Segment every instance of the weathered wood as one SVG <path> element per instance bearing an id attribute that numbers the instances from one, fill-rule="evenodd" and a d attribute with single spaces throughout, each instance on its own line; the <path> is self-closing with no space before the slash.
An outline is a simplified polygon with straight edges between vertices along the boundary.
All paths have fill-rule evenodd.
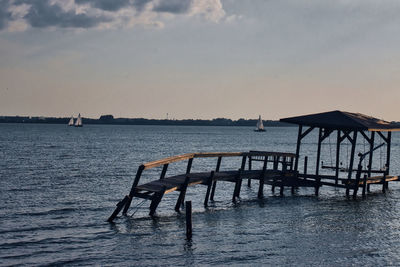
<path id="1" fill-rule="evenodd" d="M 259 199 L 263 198 L 263 191 L 265 175 L 267 167 L 268 162 L 268 158 L 266 157 L 265 157 L 263 165 L 263 167 L 259 182 L 258 197 Z"/>
<path id="2" fill-rule="evenodd" d="M 207 182 L 207 189 L 205 198 L 204 203 L 204 207 L 207 207 L 208 205 L 208 201 L 210 194 L 212 183 L 213 183 L 214 171 L 212 171 L 210 176 Z"/>
<path id="3" fill-rule="evenodd" d="M 356 146 L 357 135 L 358 131 L 354 131 L 353 137 L 351 141 L 352 146 L 351 149 L 350 161 L 349 165 L 348 180 L 350 180 L 352 176 L 353 165 L 354 161 L 354 157 Z M 346 189 L 346 196 L 349 196 L 350 184 L 348 184 L 348 187 Z"/>
<path id="4" fill-rule="evenodd" d="M 175 211 L 178 212 L 179 212 L 180 208 L 184 202 L 186 191 L 189 181 L 189 176 L 187 175 L 183 184 L 182 185 L 180 189 L 180 193 L 177 201 L 175 207 Z"/>
<path id="5" fill-rule="evenodd" d="M 154 198 L 153 199 L 151 202 L 149 215 L 152 216 L 153 216 L 158 206 L 161 201 L 165 191 L 165 186 L 161 191 L 154 194 Z"/>
<path id="6" fill-rule="evenodd" d="M 335 173 L 335 182 L 336 186 L 338 184 L 339 172 L 340 154 L 341 140 L 340 142 L 341 136 L 341 130 L 338 130 L 337 132 L 337 136 L 336 153 L 336 157 L 335 168 L 336 166 Z"/>
<path id="7" fill-rule="evenodd" d="M 162 178 L 163 180 L 165 176 L 167 171 L 168 167 L 169 164 L 164 164 L 160 177 L 160 181 Z"/>
<path id="8" fill-rule="evenodd" d="M 391 134 L 393 134 L 389 131 L 387 134 L 387 147 L 386 164 L 386 174 L 389 174 L 390 166 L 391 149 Z"/>
<path id="9" fill-rule="evenodd" d="M 109 222 L 113 222 L 113 221 L 117 216 L 122 209 L 126 204 L 129 199 L 129 196 L 128 195 L 124 197 L 121 201 L 117 203 L 116 208 L 112 214 L 107 220 Z"/>
<path id="10" fill-rule="evenodd" d="M 362 191 L 362 196 L 364 199 L 366 195 L 367 179 L 367 175 L 365 174 L 363 178 Z"/>
<path id="11" fill-rule="evenodd" d="M 320 157 L 321 153 L 322 133 L 323 129 L 321 128 L 319 128 L 318 143 L 317 151 L 316 168 L 315 174 L 316 176 L 316 180 L 315 195 L 318 196 L 319 192 L 319 183 L 321 180 L 320 176 L 319 175 Z"/>
<path id="12" fill-rule="evenodd" d="M 140 180 L 141 175 L 145 167 L 144 165 L 140 165 L 138 169 L 133 183 L 129 194 L 129 198 L 126 202 L 124 206 L 123 213 L 124 214 L 126 214 L 131 204 L 134 193 L 137 186 Z"/>
<path id="13" fill-rule="evenodd" d="M 240 192 L 240 188 L 241 174 L 242 171 L 241 167 L 238 171 L 238 173 L 235 180 L 235 185 L 233 194 L 232 198 L 232 202 L 235 202 L 236 201 L 236 197 L 239 197 Z"/>
<path id="14" fill-rule="evenodd" d="M 252 168 L 252 156 L 249 156 L 248 167 L 249 170 L 253 169 Z M 247 186 L 250 187 L 251 187 L 251 179 L 248 179 L 248 181 Z"/>
<path id="15" fill-rule="evenodd" d="M 213 182 L 210 198 L 211 201 L 214 201 L 214 197 L 217 183 L 217 180 L 214 180 Z M 219 172 L 221 164 L 222 158 L 221 156 L 219 157 L 218 158 L 216 167 L 215 172 Z"/>
<path id="16" fill-rule="evenodd" d="M 368 162 L 368 177 L 370 177 L 372 172 L 372 164 L 373 160 L 374 146 L 375 136 L 375 132 L 371 132 L 371 134 L 369 146 L 370 152 Z"/>
<path id="17" fill-rule="evenodd" d="M 302 125 L 299 125 L 298 132 L 296 147 L 295 160 L 295 164 L 294 169 L 297 170 L 298 170 L 299 154 L 300 153 L 301 141 L 302 137 L 301 139 L 302 131 Z"/>
<path id="18" fill-rule="evenodd" d="M 362 163 L 361 160 L 358 166 L 358 170 L 356 174 L 356 176 L 353 192 L 353 199 L 356 199 L 357 194 L 360 182 L 361 173 L 362 167 Z"/>
<path id="19" fill-rule="evenodd" d="M 185 205 L 186 209 L 186 236 L 187 240 L 191 240 L 192 238 L 192 202 L 190 201 L 186 201 Z"/>
<path id="20" fill-rule="evenodd" d="M 385 193 L 386 191 L 386 175 L 385 173 L 382 179 L 382 192 Z"/>

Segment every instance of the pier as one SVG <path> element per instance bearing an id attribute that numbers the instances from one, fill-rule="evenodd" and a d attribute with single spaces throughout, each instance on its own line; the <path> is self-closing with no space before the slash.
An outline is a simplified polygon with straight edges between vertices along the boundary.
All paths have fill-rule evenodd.
<path id="1" fill-rule="evenodd" d="M 257 198 L 263 198 L 264 186 L 269 185 L 273 193 L 277 187 L 282 196 L 285 187 L 291 188 L 292 193 L 296 188 L 305 187 L 311 187 L 315 189 L 315 195 L 319 195 L 320 186 L 327 186 L 345 189 L 348 198 L 351 192 L 354 199 L 361 187 L 364 198 L 372 185 L 381 185 L 383 193 L 387 190 L 389 182 L 399 181 L 399 176 L 389 175 L 390 161 L 391 132 L 400 130 L 399 126 L 394 124 L 361 114 L 337 111 L 280 119 L 284 122 L 298 124 L 298 134 L 295 153 L 262 151 L 232 152 L 191 153 L 165 158 L 140 165 L 138 169 L 129 193 L 120 201 L 108 221 L 112 222 L 121 212 L 126 215 L 134 198 L 150 200 L 149 215 L 153 216 L 164 195 L 176 191 L 180 192 L 174 208 L 178 213 L 183 206 L 187 188 L 200 185 L 208 187 L 204 198 L 204 206 L 207 207 L 209 200 L 213 201 L 218 182 L 227 182 L 232 184 L 232 201 L 235 202 L 239 198 L 243 180 L 247 180 L 247 186 L 252 186 L 252 181 L 256 181 L 258 188 Z M 304 138 L 311 133 L 315 128 L 318 132 L 317 141 L 317 153 L 314 171 L 308 170 L 308 155 L 301 155 L 301 145 Z M 336 131 L 335 145 L 335 162 L 330 166 L 324 165 L 321 161 L 321 145 Z M 215 159 L 215 168 L 200 172 L 192 172 L 192 165 L 200 158 Z M 143 172 L 156 167 L 162 168 L 157 179 L 145 183 L 140 183 Z M 346 139 L 352 147 L 347 159 L 346 168 L 340 165 L 341 147 Z M 385 164 L 374 170 L 374 150 L 385 148 Z M 168 168 L 172 163 L 186 161 L 186 169 L 177 175 L 167 175 Z M 236 170 L 222 170 L 221 166 L 226 160 L 239 157 L 241 163 Z M 357 141 L 358 136 L 362 137 L 368 149 L 362 153 L 356 155 Z M 323 169 L 331 171 L 331 175 L 319 173 Z M 303 163 L 302 173 L 299 170 L 300 159 Z M 345 172 L 347 177 L 340 177 L 339 172 Z M 356 157 L 358 157 L 358 165 L 354 168 Z M 254 162 L 260 162 L 256 168 Z M 364 162 L 367 157 L 368 163 Z"/>

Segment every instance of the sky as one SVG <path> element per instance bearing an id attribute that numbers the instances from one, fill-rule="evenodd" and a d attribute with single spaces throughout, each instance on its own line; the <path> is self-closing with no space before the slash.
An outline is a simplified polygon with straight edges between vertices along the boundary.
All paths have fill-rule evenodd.
<path id="1" fill-rule="evenodd" d="M 0 0 L 0 116 L 76 116 L 78 112 L 84 117 L 96 118 L 104 114 L 111 114 L 115 117 L 138 117 L 164 119 L 167 115 L 171 119 L 254 118 L 272 119 L 335 110 L 357 112 L 388 120 L 400 121 L 399 101 L 400 95 L 400 0 L 337 0 L 333 1 L 309 0 Z"/>

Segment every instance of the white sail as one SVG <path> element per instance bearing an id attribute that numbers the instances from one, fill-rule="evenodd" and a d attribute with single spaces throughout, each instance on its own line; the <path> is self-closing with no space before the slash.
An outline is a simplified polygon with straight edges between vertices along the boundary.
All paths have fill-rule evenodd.
<path id="1" fill-rule="evenodd" d="M 264 130 L 263 121 L 262 123 L 261 115 L 259 115 L 259 119 L 256 126 L 256 130 Z"/>
<path id="2" fill-rule="evenodd" d="M 68 126 L 73 126 L 74 124 L 74 119 L 72 116 L 71 119 L 69 121 Z"/>
<path id="3" fill-rule="evenodd" d="M 77 118 L 75 123 L 75 127 L 81 127 L 82 125 L 82 120 L 80 114 L 80 112 Z"/>

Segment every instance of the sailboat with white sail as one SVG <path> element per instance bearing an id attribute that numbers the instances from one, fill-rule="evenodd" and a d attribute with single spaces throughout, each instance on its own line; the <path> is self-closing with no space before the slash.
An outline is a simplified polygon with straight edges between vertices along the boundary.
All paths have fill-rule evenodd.
<path id="1" fill-rule="evenodd" d="M 74 126 L 74 119 L 72 115 L 68 123 L 68 126 Z"/>
<path id="2" fill-rule="evenodd" d="M 83 126 L 82 121 L 82 119 L 80 113 L 79 114 L 75 122 L 74 126 L 77 127 L 82 127 Z"/>
<path id="3" fill-rule="evenodd" d="M 259 117 L 256 127 L 257 128 L 253 131 L 260 132 L 265 132 L 264 126 L 261 118 L 261 115 L 259 115 Z"/>

